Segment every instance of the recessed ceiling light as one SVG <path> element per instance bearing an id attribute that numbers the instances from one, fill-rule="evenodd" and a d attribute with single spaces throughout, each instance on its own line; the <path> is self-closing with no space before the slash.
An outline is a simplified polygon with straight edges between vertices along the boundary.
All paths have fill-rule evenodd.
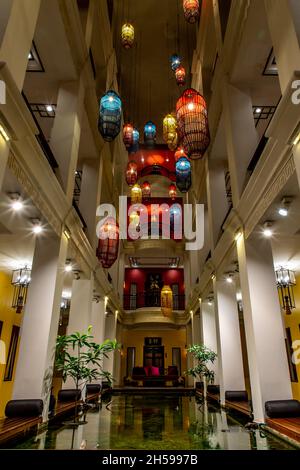
<path id="1" fill-rule="evenodd" d="M 233 280 L 231 276 L 229 276 L 226 278 L 226 282 L 232 284 L 233 282 Z"/>
<path id="2" fill-rule="evenodd" d="M 280 207 L 278 211 L 279 215 L 281 215 L 283 217 L 287 217 L 289 212 L 287 208 L 283 207 L 281 207 L 281 209 Z"/>
<path id="3" fill-rule="evenodd" d="M 33 227 L 33 232 L 36 234 L 40 234 L 42 232 L 42 228 L 40 224 L 38 224 Z"/>
<path id="4" fill-rule="evenodd" d="M 263 232 L 263 235 L 267 238 L 271 238 L 273 235 L 273 231 L 269 228 L 265 228 Z"/>
<path id="5" fill-rule="evenodd" d="M 65 267 L 65 272 L 71 272 L 72 270 L 72 265 L 70 264 L 66 264 Z"/>
<path id="6" fill-rule="evenodd" d="M 259 114 L 260 113 L 262 112 L 262 109 L 258 107 L 258 108 L 255 109 L 255 113 Z"/>
<path id="7" fill-rule="evenodd" d="M 47 105 L 46 107 L 46 111 L 50 113 L 53 112 L 53 106 L 51 105 Z"/>
<path id="8" fill-rule="evenodd" d="M 28 60 L 34 59 L 33 58 L 33 57 L 30 51 L 28 55 Z"/>
<path id="9" fill-rule="evenodd" d="M 19 211 L 23 209 L 23 205 L 22 201 L 18 200 L 14 200 L 16 201 L 13 201 L 11 206 L 14 211 Z"/>

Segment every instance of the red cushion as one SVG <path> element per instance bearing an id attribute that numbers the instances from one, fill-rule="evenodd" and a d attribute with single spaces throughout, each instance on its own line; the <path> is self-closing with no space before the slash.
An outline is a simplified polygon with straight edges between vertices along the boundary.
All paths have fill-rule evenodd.
<path id="1" fill-rule="evenodd" d="M 144 367 L 145 375 L 147 376 L 151 376 L 152 370 L 151 371 L 152 367 L 150 366 L 146 366 Z"/>
<path id="2" fill-rule="evenodd" d="M 152 366 L 151 369 L 151 375 L 154 376 L 158 376 L 160 375 L 159 368 L 157 367 Z"/>

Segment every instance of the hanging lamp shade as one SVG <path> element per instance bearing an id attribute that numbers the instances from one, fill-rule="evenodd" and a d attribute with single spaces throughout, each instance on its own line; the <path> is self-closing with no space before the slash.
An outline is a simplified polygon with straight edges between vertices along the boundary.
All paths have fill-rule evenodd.
<path id="1" fill-rule="evenodd" d="M 139 149 L 139 141 L 140 135 L 138 129 L 134 128 L 133 130 L 132 141 L 132 145 L 129 147 L 128 152 L 131 153 L 136 153 Z"/>
<path id="2" fill-rule="evenodd" d="M 155 144 L 156 138 L 156 128 L 155 124 L 151 121 L 149 121 L 145 124 L 144 131 L 144 141 L 147 146 L 152 146 Z"/>
<path id="3" fill-rule="evenodd" d="M 142 185 L 142 196 L 145 201 L 151 197 L 151 186 L 149 182 L 148 181 L 144 181 Z"/>
<path id="4" fill-rule="evenodd" d="M 199 0 L 183 0 L 183 9 L 185 18 L 188 22 L 192 24 L 198 21 L 200 14 L 200 9 Z"/>
<path id="5" fill-rule="evenodd" d="M 192 88 L 185 90 L 177 102 L 176 107 L 176 113 L 178 128 L 179 139 L 182 145 L 191 159 L 198 159 L 203 157 L 210 143 L 210 136 L 208 123 L 207 108 L 206 103 L 202 95 L 195 90 Z"/>
<path id="6" fill-rule="evenodd" d="M 176 70 L 181 64 L 181 59 L 177 54 L 173 54 L 170 59 L 171 65 L 172 70 L 175 71 L 176 71 Z"/>
<path id="7" fill-rule="evenodd" d="M 171 114 L 167 114 L 169 115 L 166 115 L 163 121 L 163 137 L 169 148 L 169 149 L 173 151 L 177 147 L 178 139 L 177 128 L 177 124 L 175 116 Z"/>
<path id="8" fill-rule="evenodd" d="M 175 184 L 172 183 L 169 187 L 169 196 L 172 200 L 176 200 L 175 199 L 177 195 L 177 190 Z"/>
<path id="9" fill-rule="evenodd" d="M 177 85 L 182 86 L 186 85 L 185 84 L 186 72 L 184 67 L 182 66 L 181 66 L 177 68 L 175 72 L 175 76 L 177 84 Z"/>
<path id="10" fill-rule="evenodd" d="M 173 295 L 171 287 L 168 285 L 164 285 L 161 291 L 161 310 L 163 315 L 166 316 L 171 316 L 173 308 Z"/>
<path id="11" fill-rule="evenodd" d="M 131 212 L 131 213 L 129 217 L 130 224 L 135 225 L 137 227 L 140 223 L 140 219 L 139 214 L 135 211 Z"/>
<path id="12" fill-rule="evenodd" d="M 137 183 L 138 175 L 138 169 L 137 165 L 134 161 L 130 161 L 127 165 L 126 174 L 126 181 L 129 186 L 132 186 L 136 184 Z"/>
<path id="13" fill-rule="evenodd" d="M 122 102 L 118 94 L 114 90 L 109 90 L 100 100 L 99 119 L 98 124 L 98 128 L 100 133 L 105 141 L 110 142 L 114 140 L 118 135 L 120 131 L 121 125 Z"/>
<path id="14" fill-rule="evenodd" d="M 189 160 L 185 157 L 180 157 L 176 163 L 175 169 L 176 175 L 176 185 L 180 192 L 185 193 L 190 189 L 192 181 L 191 178 L 191 165 Z"/>
<path id="15" fill-rule="evenodd" d="M 118 258 L 119 242 L 119 227 L 116 221 L 113 217 L 108 217 L 105 222 L 101 227 L 99 234 L 99 240 L 96 255 L 101 264 L 103 268 L 110 268 Z"/>
<path id="16" fill-rule="evenodd" d="M 131 204 L 138 204 L 142 203 L 142 190 L 139 184 L 136 184 L 132 187 L 131 192 Z"/>
<path id="17" fill-rule="evenodd" d="M 178 147 L 174 155 L 175 161 L 177 162 L 179 158 L 183 157 L 183 156 L 187 157 L 186 153 L 183 147 Z"/>
<path id="18" fill-rule="evenodd" d="M 133 25 L 129 23 L 124 23 L 126 24 L 123 24 L 121 32 L 121 42 L 124 48 L 127 49 L 131 48 L 134 42 L 135 33 Z"/>
<path id="19" fill-rule="evenodd" d="M 133 144 L 133 133 L 134 129 L 132 125 L 133 124 L 128 123 L 123 125 L 123 141 L 126 148 L 127 149 L 129 149 Z"/>

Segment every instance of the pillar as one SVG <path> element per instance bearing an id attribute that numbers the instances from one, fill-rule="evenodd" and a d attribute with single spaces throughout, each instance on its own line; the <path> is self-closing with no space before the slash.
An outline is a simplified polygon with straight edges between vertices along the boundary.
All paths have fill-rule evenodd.
<path id="1" fill-rule="evenodd" d="M 104 339 L 105 329 L 105 303 L 104 299 L 99 299 L 101 300 L 94 301 L 92 302 L 91 321 L 92 329 L 92 333 L 94 337 L 96 342 L 100 344 L 103 343 Z"/>
<path id="2" fill-rule="evenodd" d="M 280 0 L 264 0 L 268 25 L 271 37 L 278 69 L 279 79 L 282 94 L 284 94 L 296 70 L 300 70 L 300 56 L 299 41 L 296 28 L 300 31 L 299 22 L 299 2 L 294 0 L 288 0 L 284 1 Z"/>
<path id="3" fill-rule="evenodd" d="M 10 145 L 9 147 L 9 142 L 5 142 L 7 141 L 0 135 L 0 192 L 1 190 L 5 174 L 7 164 L 9 153 Z"/>
<path id="4" fill-rule="evenodd" d="M 187 343 L 187 347 L 191 346 L 193 343 L 193 336 L 192 325 L 192 321 L 191 321 L 187 324 L 186 331 Z M 187 369 L 192 368 L 193 366 L 193 359 L 191 354 L 189 353 L 187 353 Z M 194 377 L 189 375 L 188 374 L 186 380 L 188 388 L 189 387 L 193 387 L 194 385 Z"/>
<path id="5" fill-rule="evenodd" d="M 239 318 L 236 297 L 236 290 L 234 281 L 230 284 L 225 280 L 214 280 L 215 304 L 217 341 L 218 347 L 219 365 L 220 399 L 221 404 L 225 404 L 225 391 L 245 391 L 245 385 L 240 331 Z"/>
<path id="6" fill-rule="evenodd" d="M 5 62 L 19 90 L 22 90 L 25 78 L 28 61 L 28 57 L 31 47 L 39 14 L 41 1 L 39 0 L 28 0 L 24 1 L 14 0 L 1 0 L 1 11 L 3 1 L 4 1 L 3 10 L 4 17 L 7 22 L 5 32 L 2 37 L 2 44 L 0 41 L 0 62 Z"/>
<path id="7" fill-rule="evenodd" d="M 298 181 L 299 189 L 300 187 L 300 143 L 299 143 L 295 146 L 293 146 L 293 157 L 296 169 L 296 173 Z"/>
<path id="8" fill-rule="evenodd" d="M 13 399 L 44 399 L 44 421 L 48 419 L 48 406 L 52 379 L 55 345 L 59 321 L 61 297 L 63 287 L 64 267 L 67 254 L 67 240 L 64 236 L 60 239 L 55 235 L 48 234 L 43 236 L 37 237 L 32 268 L 32 279 L 28 290 L 28 294 L 21 327 L 21 338 L 13 392 Z"/>
<path id="9" fill-rule="evenodd" d="M 218 353 L 216 326 L 214 307 L 213 302 L 201 302 L 201 317 L 202 339 L 203 343 L 206 347 L 210 349 L 216 353 Z M 215 378 L 214 383 L 219 385 L 219 368 L 218 366 L 219 358 L 218 356 L 213 364 L 209 363 L 208 367 L 215 372 Z"/>
<path id="10" fill-rule="evenodd" d="M 251 97 L 246 93 L 224 81 L 222 97 L 225 119 L 226 147 L 227 147 L 228 163 L 231 181 L 233 204 L 236 208 L 243 191 L 248 167 L 258 145 L 258 134 L 255 127 Z"/>
<path id="11" fill-rule="evenodd" d="M 116 339 L 117 316 L 115 313 L 110 313 L 108 312 L 105 316 L 105 333 L 104 340 L 108 339 L 112 340 Z M 104 370 L 110 372 L 113 376 L 114 372 L 114 352 L 109 352 L 107 358 L 104 358 Z"/>
<path id="12" fill-rule="evenodd" d="M 191 318 L 192 326 L 192 344 L 194 345 L 198 344 L 197 345 L 201 344 L 201 330 L 200 317 L 200 313 L 199 311 L 197 312 L 192 314 Z M 199 382 L 199 378 L 197 377 L 198 378 L 194 378 L 194 386 L 198 380 Z M 193 367 L 194 367 L 198 364 L 197 363 L 194 359 Z"/>
<path id="13" fill-rule="evenodd" d="M 276 284 L 270 240 L 264 240 L 257 235 L 253 235 L 246 240 L 243 235 L 238 239 L 237 246 L 241 287 L 244 310 L 244 319 L 249 365 L 254 416 L 255 422 L 264 422 L 264 405 L 267 400 L 292 399 L 291 385 L 284 339 L 284 334 L 281 311 Z"/>
<path id="14" fill-rule="evenodd" d="M 73 81 L 61 84 L 58 95 L 56 114 L 51 134 L 50 145 L 59 166 L 59 177 L 63 188 L 70 203 L 72 202 L 74 188 L 75 172 L 77 168 L 77 164 L 81 132 L 84 96 L 84 87 L 81 80 L 77 81 Z"/>
<path id="15" fill-rule="evenodd" d="M 207 160 L 207 184 L 208 206 L 208 211 L 210 230 L 210 245 L 213 250 L 215 248 L 220 237 L 220 231 L 226 215 L 228 212 L 229 208 L 226 191 L 225 176 L 224 164 L 223 161 L 217 160 L 213 161 L 211 160 Z"/>

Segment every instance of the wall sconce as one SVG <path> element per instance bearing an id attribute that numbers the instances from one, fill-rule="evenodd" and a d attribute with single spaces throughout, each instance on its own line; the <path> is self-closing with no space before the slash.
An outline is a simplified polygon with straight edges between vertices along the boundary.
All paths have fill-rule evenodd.
<path id="1" fill-rule="evenodd" d="M 25 306 L 27 295 L 28 286 L 31 281 L 31 270 L 26 265 L 25 267 L 12 271 L 12 278 L 11 283 L 14 287 L 12 307 L 16 309 L 16 313 L 21 313 L 24 306 Z"/>
<path id="2" fill-rule="evenodd" d="M 281 268 L 275 271 L 276 274 L 277 286 L 280 296 L 280 301 L 282 309 L 286 312 L 287 315 L 290 315 L 292 309 L 296 308 L 295 303 L 293 288 L 296 284 L 295 272 L 288 269 Z"/>

